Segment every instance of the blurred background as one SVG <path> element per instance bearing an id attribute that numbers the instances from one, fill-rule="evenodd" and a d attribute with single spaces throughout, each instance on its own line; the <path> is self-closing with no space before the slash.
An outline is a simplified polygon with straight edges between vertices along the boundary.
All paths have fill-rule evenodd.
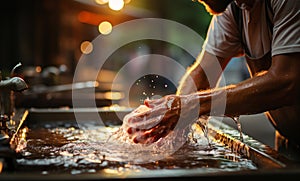
<path id="1" fill-rule="evenodd" d="M 1 32 L 1 53 L 0 55 L 2 71 L 10 71 L 15 64 L 21 61 L 24 66 L 39 66 L 42 68 L 49 66 L 57 66 L 65 65 L 71 74 L 74 69 L 82 53 L 82 47 L 86 41 L 91 41 L 100 34 L 99 25 L 104 22 L 109 23 L 112 27 L 121 23 L 138 18 L 156 17 L 170 19 L 186 25 L 204 37 L 206 33 L 211 16 L 205 12 L 203 6 L 198 3 L 191 0 L 182 0 L 174 1 L 168 0 L 162 1 L 156 0 L 113 0 L 113 5 L 109 5 L 108 0 L 64 0 L 60 1 L 46 0 L 17 0 L 15 1 L 9 1 L 7 5 L 1 7 L 1 14 L 2 20 L 0 34 Z M 118 1 L 123 2 L 123 5 L 118 5 Z M 113 11 L 114 5 L 116 10 Z"/>
<path id="2" fill-rule="evenodd" d="M 74 72 L 80 57 L 84 54 L 89 54 L 92 49 L 86 48 L 91 46 L 91 41 L 101 34 L 109 34 L 115 26 L 127 21 L 142 18 L 162 18 L 172 20 L 187 26 L 205 38 L 211 17 L 205 10 L 204 6 L 192 0 L 83 0 L 16 0 L 7 2 L 1 6 L 1 23 L 0 34 L 1 38 L 0 49 L 0 68 L 3 78 L 9 76 L 13 67 L 21 61 L 22 65 L 13 73 L 23 77 L 30 86 L 29 90 L 20 95 L 16 102 L 16 106 L 25 107 L 72 107 L 70 93 Z M 84 83 L 77 86 L 81 88 L 97 87 L 97 106 L 112 106 L 112 100 L 122 100 L 122 87 L 118 90 L 111 90 L 110 82 L 118 70 L 130 59 L 145 54 L 163 54 L 177 61 L 186 68 L 194 61 L 193 57 L 186 52 L 175 46 L 162 41 L 152 40 L 144 40 L 130 43 L 112 54 L 106 62 L 99 76 L 99 84 L 91 84 L 88 79 L 83 79 Z M 155 75 L 149 75 L 135 81 L 142 81 L 139 87 L 133 87 L 131 94 L 133 107 L 139 105 L 146 97 L 158 95 L 162 96 L 176 91 L 176 86 L 169 82 L 166 78 Z M 241 116 L 242 128 L 244 132 L 266 144 L 273 146 L 274 130 L 263 114 L 247 116 Z M 243 58 L 234 58 L 227 67 L 224 76 L 224 84 L 236 83 L 249 77 L 245 63 Z M 147 92 L 141 85 L 158 88 Z M 232 120 L 223 120 L 231 125 L 236 126 Z M 159 78 L 157 82 L 149 84 L 153 78 Z"/>

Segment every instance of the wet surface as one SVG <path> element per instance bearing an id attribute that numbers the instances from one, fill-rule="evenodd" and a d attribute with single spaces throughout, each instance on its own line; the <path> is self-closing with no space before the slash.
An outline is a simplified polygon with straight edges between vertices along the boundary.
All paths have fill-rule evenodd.
<path id="1" fill-rule="evenodd" d="M 114 142 L 107 142 L 108 138 L 120 127 L 106 127 L 91 123 L 87 123 L 79 126 L 76 124 L 46 124 L 42 127 L 38 126 L 28 128 L 25 145 L 18 155 L 16 172 L 21 173 L 35 173 L 45 175 L 56 173 L 77 174 L 90 174 L 97 173 L 113 175 L 141 173 L 146 173 L 160 171 L 160 172 L 174 170 L 197 170 L 198 173 L 231 172 L 245 170 L 258 170 L 257 165 L 251 160 L 216 142 L 211 142 L 209 147 L 208 140 L 204 138 L 202 134 L 194 134 L 188 137 L 187 141 L 177 150 L 170 154 L 166 155 L 159 160 L 155 160 L 153 155 L 159 154 L 167 150 L 148 150 L 140 149 L 130 144 L 123 145 L 119 142 L 114 144 Z M 137 163 L 132 162 L 132 160 L 143 157 L 143 162 Z"/>

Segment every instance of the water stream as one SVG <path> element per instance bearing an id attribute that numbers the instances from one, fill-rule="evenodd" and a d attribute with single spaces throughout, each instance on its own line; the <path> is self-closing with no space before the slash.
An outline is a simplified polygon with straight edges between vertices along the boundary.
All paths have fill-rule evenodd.
<path id="1" fill-rule="evenodd" d="M 239 131 L 240 135 L 240 140 L 243 141 L 244 139 L 243 140 L 242 128 L 241 123 L 239 118 L 241 118 L 239 116 L 235 116 L 233 117 L 232 118 L 234 122 L 235 122 L 237 126 L 237 130 Z"/>

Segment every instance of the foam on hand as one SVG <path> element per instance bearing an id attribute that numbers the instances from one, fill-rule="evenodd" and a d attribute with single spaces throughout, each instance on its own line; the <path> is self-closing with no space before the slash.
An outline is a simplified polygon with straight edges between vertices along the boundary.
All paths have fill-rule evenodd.
<path id="1" fill-rule="evenodd" d="M 152 109 L 150 109 L 150 108 L 144 105 L 141 105 L 138 107 L 130 113 L 126 115 L 123 119 L 123 124 L 130 125 L 134 124 L 132 123 L 130 123 L 129 120 L 130 118 L 135 117 Z"/>
<path id="2" fill-rule="evenodd" d="M 129 160 L 133 162 L 142 163 L 151 161 L 155 160 L 159 160 L 172 154 L 182 146 L 186 141 L 185 133 L 186 129 L 176 129 L 172 131 L 166 136 L 152 143 L 146 144 L 138 144 L 133 140 L 145 132 L 140 130 L 148 131 L 146 130 L 153 128 L 159 124 L 164 114 L 158 116 L 152 112 L 152 108 L 150 108 L 145 105 L 141 105 L 128 114 L 123 118 L 123 123 L 118 130 L 114 132 L 106 141 L 107 147 L 116 146 L 122 153 L 122 159 Z M 135 154 L 131 154 L 131 150 L 135 150 Z M 132 132 L 128 131 L 132 129 Z M 140 116 L 140 119 L 137 118 Z"/>
<path id="3" fill-rule="evenodd" d="M 148 111 L 151 110 L 150 108 L 144 105 L 141 105 L 138 107 L 130 113 L 125 116 L 123 120 L 123 122 L 128 122 L 128 118 L 132 117 L 133 116 L 137 116 L 137 115 Z"/>
<path id="4" fill-rule="evenodd" d="M 118 131 L 113 134 L 112 137 L 120 141 L 126 142 L 129 143 L 133 143 L 132 139 L 133 135 L 128 134 L 128 129 L 131 128 L 147 128 L 143 125 L 149 125 L 147 122 L 146 118 L 142 120 L 132 122 L 131 120 L 130 122 L 130 118 L 135 117 L 152 109 L 144 105 L 141 105 L 128 114 L 123 118 L 123 122 L 121 126 Z"/>
<path id="5" fill-rule="evenodd" d="M 164 115 L 164 113 L 163 113 L 160 115 L 151 116 L 151 112 L 149 111 L 152 109 L 144 105 L 140 105 L 140 106 L 130 113 L 125 116 L 123 120 L 123 125 L 124 127 L 128 127 L 146 130 L 154 127 L 159 124 L 162 119 Z M 148 114 L 146 113 L 149 112 Z M 133 119 L 130 118 L 135 118 Z"/>

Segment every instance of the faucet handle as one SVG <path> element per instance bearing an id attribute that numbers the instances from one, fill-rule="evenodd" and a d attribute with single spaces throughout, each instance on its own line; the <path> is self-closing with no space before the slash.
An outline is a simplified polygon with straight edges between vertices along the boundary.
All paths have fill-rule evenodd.
<path id="1" fill-rule="evenodd" d="M 11 69 L 10 77 L 13 77 L 15 73 L 15 70 L 22 65 L 20 62 L 18 64 L 14 66 L 12 70 Z"/>

